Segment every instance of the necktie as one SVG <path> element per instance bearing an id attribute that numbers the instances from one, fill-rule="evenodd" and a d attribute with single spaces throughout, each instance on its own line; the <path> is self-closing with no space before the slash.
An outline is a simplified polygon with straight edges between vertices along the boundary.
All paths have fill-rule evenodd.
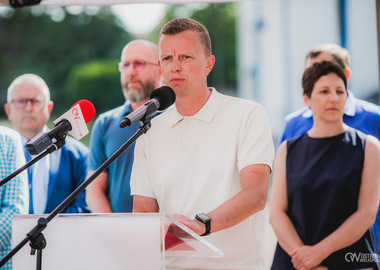
<path id="1" fill-rule="evenodd" d="M 32 196 L 31 187 L 32 189 L 33 171 L 33 167 L 35 166 L 31 165 L 27 170 L 28 174 L 28 178 L 29 194 L 29 199 L 30 197 L 29 204 L 29 213 L 31 214 L 33 213 Z M 26 145 L 24 145 L 24 153 L 26 161 L 27 162 L 29 162 L 32 158 L 29 152 L 26 147 Z"/>
<path id="2" fill-rule="evenodd" d="M 26 162 L 29 162 L 32 158 L 29 152 L 26 147 L 26 144 L 24 147 L 24 152 L 26 160 Z M 30 167 L 26 170 L 28 170 L 28 174 L 30 180 L 31 178 L 31 177 L 33 170 L 33 166 Z"/>

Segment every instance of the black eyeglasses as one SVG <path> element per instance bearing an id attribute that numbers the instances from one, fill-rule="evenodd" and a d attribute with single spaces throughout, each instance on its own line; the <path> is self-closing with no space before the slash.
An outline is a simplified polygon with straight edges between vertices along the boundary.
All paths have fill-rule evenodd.
<path id="1" fill-rule="evenodd" d="M 31 102 L 32 107 L 35 109 L 42 109 L 44 105 L 44 104 L 43 100 L 35 98 L 33 99 L 15 99 L 10 102 L 10 103 L 14 105 L 16 109 L 25 109 L 29 101 L 30 102 Z"/>
<path id="2" fill-rule="evenodd" d="M 139 70 L 143 69 L 147 64 L 158 66 L 158 64 L 156 63 L 144 61 L 138 60 L 131 62 L 119 62 L 118 64 L 118 68 L 120 72 L 123 71 L 127 70 L 130 66 L 133 66 L 134 69 Z"/>

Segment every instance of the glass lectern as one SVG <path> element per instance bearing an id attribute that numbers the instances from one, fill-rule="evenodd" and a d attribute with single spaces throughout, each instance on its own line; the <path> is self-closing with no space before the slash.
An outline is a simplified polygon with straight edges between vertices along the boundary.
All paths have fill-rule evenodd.
<path id="1" fill-rule="evenodd" d="M 141 214 L 129 213 L 121 213 L 117 214 L 60 214 L 49 223 L 43 234 L 47 242 L 46 248 L 42 249 L 42 270 L 90 269 L 95 270 L 106 269 L 161 270 L 165 269 L 165 257 L 172 256 L 218 257 L 223 255 L 221 251 L 170 216 L 162 213 Z M 12 247 L 16 246 L 36 224 L 41 215 L 18 215 L 13 218 L 12 225 Z M 30 245 L 26 245 L 13 256 L 13 270 L 21 270 L 36 269 L 36 256 L 30 256 Z"/>

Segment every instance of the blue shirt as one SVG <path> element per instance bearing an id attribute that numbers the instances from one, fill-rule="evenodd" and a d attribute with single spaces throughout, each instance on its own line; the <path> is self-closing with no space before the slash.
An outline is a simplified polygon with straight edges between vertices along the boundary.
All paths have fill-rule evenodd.
<path id="1" fill-rule="evenodd" d="M 12 217 L 17 214 L 27 214 L 28 210 L 29 195 L 28 194 L 28 180 L 26 170 L 9 181 L 4 185 L 0 187 L 0 260 L 11 251 L 11 225 Z M 0 127 L 0 178 L 3 179 L 26 163 L 20 137 L 17 132 L 5 127 Z M 12 268 L 10 259 L 1 269 L 4 270 L 12 269 Z"/>
<path id="2" fill-rule="evenodd" d="M 380 140 L 380 107 L 371 103 L 355 98 L 353 94 L 349 90 L 349 95 L 346 104 L 343 119 L 344 123 L 367 134 L 374 136 Z M 313 119 L 311 111 L 307 106 L 288 115 L 285 119 L 285 127 L 280 142 L 297 137 L 308 131 L 313 125 Z"/>
<path id="3" fill-rule="evenodd" d="M 123 105 L 104 113 L 99 116 L 94 125 L 92 130 L 90 144 L 90 152 L 88 160 L 88 170 L 96 170 L 111 156 L 134 134 L 137 132 L 141 122 L 138 122 L 129 127 L 119 128 L 120 123 L 126 115 L 132 112 L 130 103 L 128 101 Z M 133 163 L 135 142 L 127 149 L 107 168 L 109 188 L 108 195 L 113 212 L 132 212 L 132 205 L 133 199 L 130 193 L 130 177 Z"/>

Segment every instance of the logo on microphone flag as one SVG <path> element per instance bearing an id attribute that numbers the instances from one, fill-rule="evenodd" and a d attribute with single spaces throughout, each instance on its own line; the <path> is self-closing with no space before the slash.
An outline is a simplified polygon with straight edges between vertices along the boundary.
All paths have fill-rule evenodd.
<path id="1" fill-rule="evenodd" d="M 87 125 L 83 116 L 82 110 L 81 109 L 80 104 L 77 104 L 74 106 L 68 111 L 52 123 L 56 124 L 63 119 L 65 119 L 69 121 L 72 126 L 72 129 L 68 133 L 76 139 L 79 140 L 83 137 L 87 135 L 89 132 Z"/>

